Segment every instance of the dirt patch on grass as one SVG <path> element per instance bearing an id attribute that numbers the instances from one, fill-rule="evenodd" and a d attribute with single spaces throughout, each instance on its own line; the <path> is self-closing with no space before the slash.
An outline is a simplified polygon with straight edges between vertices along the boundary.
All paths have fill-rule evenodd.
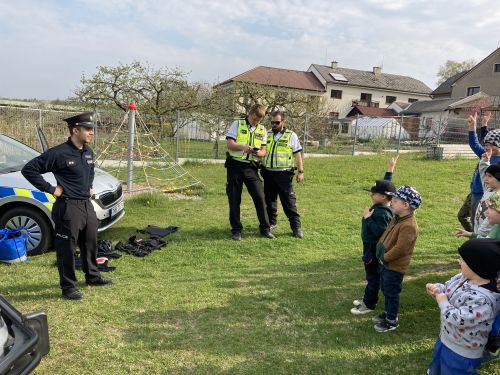
<path id="1" fill-rule="evenodd" d="M 127 191 L 127 185 L 123 183 L 123 191 L 125 200 L 136 196 L 142 194 L 160 194 L 164 196 L 170 200 L 189 200 L 198 201 L 202 199 L 199 195 L 190 195 L 179 192 L 167 193 L 159 189 L 145 185 L 135 184 L 134 182 L 133 186 L 133 190 L 130 192 Z"/>

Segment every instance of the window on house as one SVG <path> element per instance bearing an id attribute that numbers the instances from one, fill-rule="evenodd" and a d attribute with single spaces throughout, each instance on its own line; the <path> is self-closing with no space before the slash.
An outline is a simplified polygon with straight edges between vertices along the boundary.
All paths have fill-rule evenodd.
<path id="1" fill-rule="evenodd" d="M 371 102 L 372 98 L 372 94 L 366 93 L 361 93 L 360 98 L 361 101 L 367 102 Z"/>
<path id="2" fill-rule="evenodd" d="M 408 103 L 413 103 L 418 101 L 418 99 L 410 98 L 408 99 Z"/>
<path id="3" fill-rule="evenodd" d="M 339 112 L 331 112 L 329 113 L 330 119 L 334 120 L 332 119 L 338 119 L 339 117 Z"/>
<path id="4" fill-rule="evenodd" d="M 349 132 L 349 123 L 342 123 L 341 128 L 341 133 L 344 134 L 348 134 Z"/>
<path id="5" fill-rule="evenodd" d="M 386 96 L 386 104 L 390 104 L 396 101 L 397 97 L 395 96 Z"/>
<path id="6" fill-rule="evenodd" d="M 500 64 L 494 64 L 494 72 L 500 72 Z"/>
<path id="7" fill-rule="evenodd" d="M 428 131 L 432 129 L 433 119 L 432 117 L 425 118 L 425 127 L 426 131 Z"/>
<path id="8" fill-rule="evenodd" d="M 342 97 L 342 90 L 331 90 L 331 98 L 341 99 Z"/>
<path id="9" fill-rule="evenodd" d="M 468 87 L 467 90 L 467 96 L 470 96 L 475 94 L 479 92 L 480 91 L 480 87 L 479 86 L 476 86 L 472 87 Z"/>

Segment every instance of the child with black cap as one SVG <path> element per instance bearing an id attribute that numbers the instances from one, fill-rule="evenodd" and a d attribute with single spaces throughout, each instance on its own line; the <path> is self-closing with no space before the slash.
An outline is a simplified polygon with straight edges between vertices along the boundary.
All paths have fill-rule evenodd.
<path id="1" fill-rule="evenodd" d="M 398 315 L 400 299 L 400 294 L 402 290 L 404 275 L 410 263 L 418 235 L 418 226 L 415 218 L 414 211 L 420 207 L 422 201 L 419 193 L 413 186 L 403 185 L 395 193 L 388 193 L 393 196 L 392 203 L 392 207 L 395 215 L 382 235 L 376 246 L 376 255 L 380 264 L 379 268 L 381 277 L 381 289 L 384 296 L 384 311 L 378 315 L 373 317 L 374 329 L 378 332 L 386 332 L 394 330 L 398 328 Z"/>
<path id="2" fill-rule="evenodd" d="M 496 239 L 473 239 L 466 242 L 459 248 L 461 272 L 445 283 L 427 284 L 426 289 L 428 294 L 435 297 L 441 312 L 441 325 L 440 334 L 434 347 L 434 356 L 426 374 L 432 375 L 447 374 L 477 374 L 476 370 L 480 365 L 483 352 L 496 315 L 499 311 L 500 303 L 500 294 L 496 292 L 496 285 L 492 281 L 500 270 L 500 241 Z"/>
<path id="3" fill-rule="evenodd" d="M 361 236 L 363 244 L 363 254 L 362 259 L 365 269 L 365 277 L 367 284 L 365 288 L 363 299 L 353 301 L 354 307 L 350 310 L 353 315 L 360 315 L 368 313 L 375 309 L 378 301 L 378 295 L 380 287 L 380 279 L 379 264 L 375 257 L 376 245 L 380 237 L 393 217 L 393 211 L 390 205 L 392 196 L 388 194 L 396 191 L 394 184 L 391 182 L 394 169 L 398 159 L 399 155 L 388 160 L 388 167 L 383 180 L 377 180 L 371 189 L 364 189 L 371 192 L 371 198 L 373 205 L 364 209 L 362 221 L 362 227 Z"/>

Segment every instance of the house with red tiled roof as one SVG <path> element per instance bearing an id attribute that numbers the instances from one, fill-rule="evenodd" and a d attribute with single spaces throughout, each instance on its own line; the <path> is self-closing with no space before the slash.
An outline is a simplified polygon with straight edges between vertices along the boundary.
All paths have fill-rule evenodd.
<path id="1" fill-rule="evenodd" d="M 360 117 L 393 117 L 398 114 L 393 110 L 388 108 L 382 108 L 370 107 L 359 105 L 354 105 L 351 110 L 346 116 L 346 118 L 359 116 Z"/>
<path id="2" fill-rule="evenodd" d="M 325 93 L 325 89 L 319 80 L 318 80 L 313 73 L 309 72 L 286 69 L 259 66 L 227 80 L 217 85 L 223 87 L 228 87 L 237 82 L 245 82 L 258 84 L 283 89 L 288 89 L 297 90 L 312 95 L 322 95 Z"/>
<path id="3" fill-rule="evenodd" d="M 353 106 L 361 106 L 373 108 L 386 108 L 394 102 L 412 102 L 430 98 L 431 89 L 422 82 L 411 77 L 382 73 L 381 68 L 375 67 L 372 72 L 338 67 L 337 62 L 332 62 L 332 66 L 327 66 L 312 64 L 307 71 L 303 71 L 259 66 L 220 83 L 218 87 L 229 88 L 240 82 L 253 83 L 282 89 L 296 91 L 320 98 L 319 102 L 330 114 L 333 119 L 346 117 L 351 110 Z"/>

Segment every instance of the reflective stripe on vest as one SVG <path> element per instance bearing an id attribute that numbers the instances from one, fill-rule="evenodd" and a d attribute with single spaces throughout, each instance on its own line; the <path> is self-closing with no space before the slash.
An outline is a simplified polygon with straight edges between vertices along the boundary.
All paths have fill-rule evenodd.
<path id="1" fill-rule="evenodd" d="M 264 164 L 267 169 L 277 169 L 294 168 L 295 162 L 293 155 L 293 151 L 289 143 L 291 137 L 293 132 L 287 129 L 280 137 L 276 142 L 274 139 L 274 133 L 271 131 L 268 132 L 267 144 L 266 147 L 268 151 L 265 157 L 265 164 Z"/>
<path id="2" fill-rule="evenodd" d="M 236 142 L 238 144 L 251 146 L 253 148 L 260 148 L 266 136 L 266 130 L 263 125 L 258 124 L 253 132 L 250 132 L 250 128 L 247 124 L 245 119 L 239 119 L 238 122 Z M 260 159 L 258 157 L 245 153 L 242 151 L 235 151 L 229 150 L 229 155 L 236 159 L 252 160 L 257 161 Z"/>

